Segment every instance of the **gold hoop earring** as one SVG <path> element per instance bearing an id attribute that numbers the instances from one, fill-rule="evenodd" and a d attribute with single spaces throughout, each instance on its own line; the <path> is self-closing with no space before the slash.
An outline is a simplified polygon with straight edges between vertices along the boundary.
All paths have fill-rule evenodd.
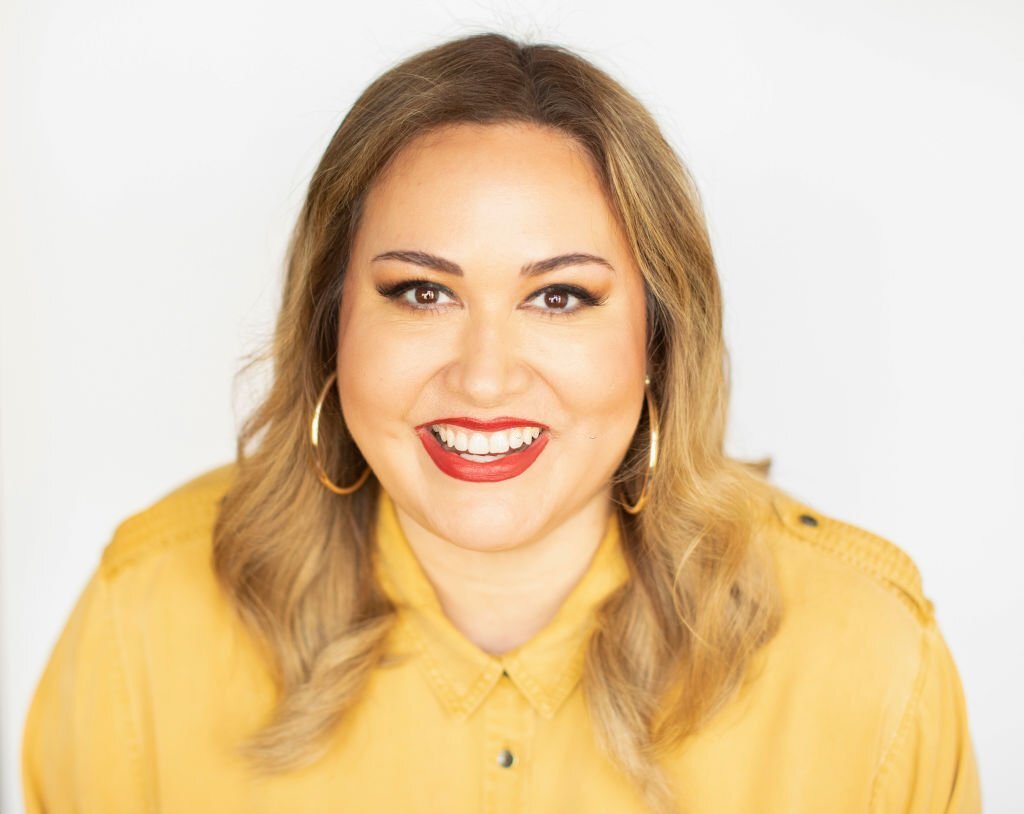
<path id="1" fill-rule="evenodd" d="M 318 442 L 319 428 L 319 421 L 323 402 L 330 387 L 335 380 L 337 375 L 336 371 L 333 371 L 320 392 L 313 414 L 310 433 L 313 461 L 319 480 L 334 493 L 342 495 L 353 493 L 362 486 L 370 473 L 370 466 L 366 468 L 354 485 L 347 487 L 339 487 L 332 482 L 323 468 L 319 458 Z"/>
<path id="2" fill-rule="evenodd" d="M 659 429 L 658 424 L 658 412 L 649 391 L 650 377 L 645 376 L 645 398 L 647 403 L 650 431 L 650 448 L 648 468 L 645 472 L 641 493 L 635 504 L 631 506 L 626 503 L 620 504 L 629 514 L 636 515 L 641 511 L 649 498 L 649 487 L 657 465 Z"/>

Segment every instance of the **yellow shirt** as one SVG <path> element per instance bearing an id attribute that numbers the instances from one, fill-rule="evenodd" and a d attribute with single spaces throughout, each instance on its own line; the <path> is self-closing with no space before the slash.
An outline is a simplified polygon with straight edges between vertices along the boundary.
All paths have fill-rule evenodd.
<path id="1" fill-rule="evenodd" d="M 595 746 L 580 688 L 581 658 L 594 606 L 628 576 L 616 521 L 611 523 L 587 571 L 550 623 L 525 644 L 500 657 L 481 651 L 450 623 L 401 531 L 390 498 L 383 492 L 378 517 L 379 577 L 400 609 L 391 647 L 414 656 L 398 666 L 380 667 L 323 760 L 287 775 L 256 780 L 232 751 L 235 743 L 266 718 L 275 698 L 269 673 L 215 582 L 210 562 L 212 522 L 234 467 L 230 464 L 200 476 L 121 524 L 84 589 L 35 690 L 23 733 L 22 782 L 28 814 L 131 814 L 436 812 L 446 814 L 498 814 L 502 812 L 644 812 L 638 794 Z M 815 812 L 979 812 L 981 794 L 959 677 L 911 559 L 895 545 L 786 497 L 776 501 L 768 522 L 786 610 L 780 633 L 754 659 L 756 677 L 666 764 L 687 811 L 726 814 Z"/>

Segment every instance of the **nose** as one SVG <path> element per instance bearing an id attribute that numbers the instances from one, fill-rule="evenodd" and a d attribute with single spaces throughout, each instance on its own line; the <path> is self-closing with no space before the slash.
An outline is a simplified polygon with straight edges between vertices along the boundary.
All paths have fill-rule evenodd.
<path id="1" fill-rule="evenodd" d="M 459 341 L 459 355 L 456 364 L 449 366 L 449 387 L 469 402 L 483 408 L 494 408 L 511 402 L 514 397 L 524 392 L 529 383 L 529 372 L 523 356 L 520 330 L 513 319 L 504 320 L 489 313 L 479 313 L 466 320 Z"/>

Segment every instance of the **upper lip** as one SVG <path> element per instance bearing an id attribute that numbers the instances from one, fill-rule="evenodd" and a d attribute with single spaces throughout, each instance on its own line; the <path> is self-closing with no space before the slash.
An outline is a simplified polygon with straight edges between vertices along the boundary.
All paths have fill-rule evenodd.
<path id="1" fill-rule="evenodd" d="M 438 424 L 457 425 L 472 430 L 476 430 L 484 432 L 491 432 L 514 427 L 523 427 L 532 426 L 547 430 L 547 425 L 536 421 L 513 417 L 502 417 L 488 420 L 484 420 L 467 417 L 449 417 L 432 420 L 421 426 L 428 427 Z"/>

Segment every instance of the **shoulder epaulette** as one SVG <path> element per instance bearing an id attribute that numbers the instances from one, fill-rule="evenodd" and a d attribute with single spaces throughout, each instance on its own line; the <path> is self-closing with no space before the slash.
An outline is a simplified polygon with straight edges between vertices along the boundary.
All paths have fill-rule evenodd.
<path id="1" fill-rule="evenodd" d="M 771 499 L 776 518 L 791 532 L 804 541 L 853 565 L 877 580 L 895 593 L 923 622 L 931 617 L 934 609 L 931 601 L 925 596 L 918 567 L 907 553 L 887 539 L 857 526 L 829 516 L 812 508 L 788 494 L 780 492 Z"/>
<path id="2" fill-rule="evenodd" d="M 100 568 L 106 575 L 111 576 L 126 565 L 181 541 L 195 538 L 196 534 L 207 533 L 212 526 L 218 511 L 221 497 L 229 485 L 236 470 L 236 464 L 230 463 L 208 471 L 180 485 L 144 509 L 128 517 L 118 524 L 112 538 L 102 552 Z"/>

